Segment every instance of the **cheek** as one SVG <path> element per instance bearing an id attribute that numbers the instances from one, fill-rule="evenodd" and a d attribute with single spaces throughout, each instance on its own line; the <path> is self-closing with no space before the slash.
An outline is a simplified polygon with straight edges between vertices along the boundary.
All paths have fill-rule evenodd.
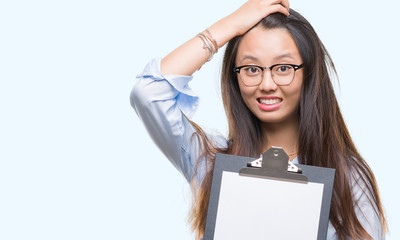
<path id="1" fill-rule="evenodd" d="M 291 89 L 291 93 L 295 98 L 299 100 L 301 94 L 303 82 L 303 74 L 301 73 L 297 75 L 296 76 L 293 82 L 293 84 Z"/>
<path id="2" fill-rule="evenodd" d="M 249 103 L 250 105 L 251 98 L 254 96 L 255 92 L 253 88 L 247 87 L 243 85 L 239 82 L 240 93 L 243 100 L 246 105 L 246 106 L 250 108 Z"/>
<path id="3" fill-rule="evenodd" d="M 302 87 L 301 83 L 297 85 L 288 92 L 288 96 L 290 96 L 290 100 L 294 103 L 292 104 L 298 105 L 300 101 L 301 91 Z"/>
<path id="4" fill-rule="evenodd" d="M 299 79 L 295 79 L 289 86 L 285 86 L 281 87 L 281 90 L 284 95 L 284 96 L 289 104 L 290 108 L 297 107 L 300 101 L 300 99 L 302 88 L 302 82 L 301 78 Z"/>

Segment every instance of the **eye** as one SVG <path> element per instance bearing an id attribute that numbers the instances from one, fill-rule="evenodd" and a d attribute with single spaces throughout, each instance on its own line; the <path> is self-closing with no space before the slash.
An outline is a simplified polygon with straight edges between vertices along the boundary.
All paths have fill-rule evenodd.
<path id="1" fill-rule="evenodd" d="M 287 73 L 293 70 L 293 67 L 289 65 L 278 65 L 280 66 L 276 66 L 275 71 L 279 73 Z"/>
<path id="2" fill-rule="evenodd" d="M 242 69 L 245 71 L 246 75 L 251 76 L 255 76 L 261 73 L 261 69 L 259 67 L 255 66 L 249 66 Z"/>

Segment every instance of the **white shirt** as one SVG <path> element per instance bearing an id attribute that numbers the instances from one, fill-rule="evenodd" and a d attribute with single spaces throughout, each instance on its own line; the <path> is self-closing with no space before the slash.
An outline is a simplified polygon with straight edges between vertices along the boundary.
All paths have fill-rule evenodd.
<path id="1" fill-rule="evenodd" d="M 197 160 L 201 153 L 200 145 L 196 137 L 192 137 L 195 130 L 186 117 L 190 119 L 198 107 L 199 99 L 197 95 L 189 88 L 188 83 L 192 80 L 193 76 L 166 76 L 161 73 L 160 68 L 161 59 L 152 59 L 147 65 L 142 73 L 137 76 L 138 80 L 131 93 L 131 104 L 139 117 L 143 122 L 150 135 L 156 144 L 169 160 L 186 179 L 189 183 L 193 176 Z M 357 184 L 359 176 L 353 176 L 352 189 L 354 196 L 354 200 L 358 202 L 355 211 L 360 222 L 370 235 L 375 239 L 385 239 L 381 237 L 382 231 L 379 218 L 376 214 L 374 208 L 368 199 L 368 195 L 363 190 L 364 186 Z M 227 141 L 223 136 L 215 135 L 207 135 L 215 147 L 221 148 L 226 147 Z M 331 223 L 329 224 L 327 236 L 327 240 L 333 240 L 337 239 L 336 232 Z M 206 171 L 204 165 L 200 164 L 196 178 L 202 179 Z M 298 163 L 297 157 L 292 163 Z"/>

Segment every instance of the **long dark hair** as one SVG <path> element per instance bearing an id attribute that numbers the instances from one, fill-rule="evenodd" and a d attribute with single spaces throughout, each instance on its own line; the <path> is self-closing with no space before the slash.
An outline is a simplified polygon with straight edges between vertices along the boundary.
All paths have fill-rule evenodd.
<path id="1" fill-rule="evenodd" d="M 351 183 L 355 174 L 361 177 L 358 183 L 362 186 L 377 214 L 380 218 L 383 231 L 385 233 L 387 226 L 375 178 L 370 168 L 358 152 L 350 136 L 340 111 L 331 81 L 330 73 L 337 74 L 334 65 L 327 51 L 314 30 L 307 20 L 294 10 L 290 10 L 290 17 L 278 13 L 272 14 L 262 20 L 257 26 L 261 26 L 267 29 L 280 28 L 287 29 L 293 38 L 298 48 L 304 64 L 304 77 L 298 112 L 299 126 L 298 153 L 299 163 L 336 169 L 334 188 L 330 212 L 330 221 L 336 230 L 338 239 L 372 239 L 358 220 L 355 210 L 358 202 L 353 198 Z M 193 123 L 197 131 L 196 135 L 203 143 L 204 150 L 201 158 L 206 159 L 208 169 L 201 183 L 194 190 L 195 192 L 191 217 L 192 227 L 201 236 L 204 232 L 208 200 L 210 192 L 213 164 L 217 152 L 258 158 L 264 146 L 266 137 L 263 133 L 259 119 L 251 113 L 242 99 L 236 75 L 233 71 L 238 48 L 242 35 L 234 38 L 228 43 L 224 57 L 221 80 L 221 90 L 229 127 L 228 144 L 226 148 L 215 148 L 211 143 L 202 129 Z"/>

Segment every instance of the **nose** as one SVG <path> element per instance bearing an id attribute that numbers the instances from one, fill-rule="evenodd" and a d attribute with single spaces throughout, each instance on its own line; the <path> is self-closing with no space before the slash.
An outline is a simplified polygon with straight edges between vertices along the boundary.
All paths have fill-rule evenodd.
<path id="1" fill-rule="evenodd" d="M 267 70 L 266 69 L 263 73 L 262 81 L 259 86 L 260 90 L 266 91 L 267 92 L 276 91 L 278 87 L 278 85 L 274 82 L 272 78 L 272 74 L 271 71 Z"/>

